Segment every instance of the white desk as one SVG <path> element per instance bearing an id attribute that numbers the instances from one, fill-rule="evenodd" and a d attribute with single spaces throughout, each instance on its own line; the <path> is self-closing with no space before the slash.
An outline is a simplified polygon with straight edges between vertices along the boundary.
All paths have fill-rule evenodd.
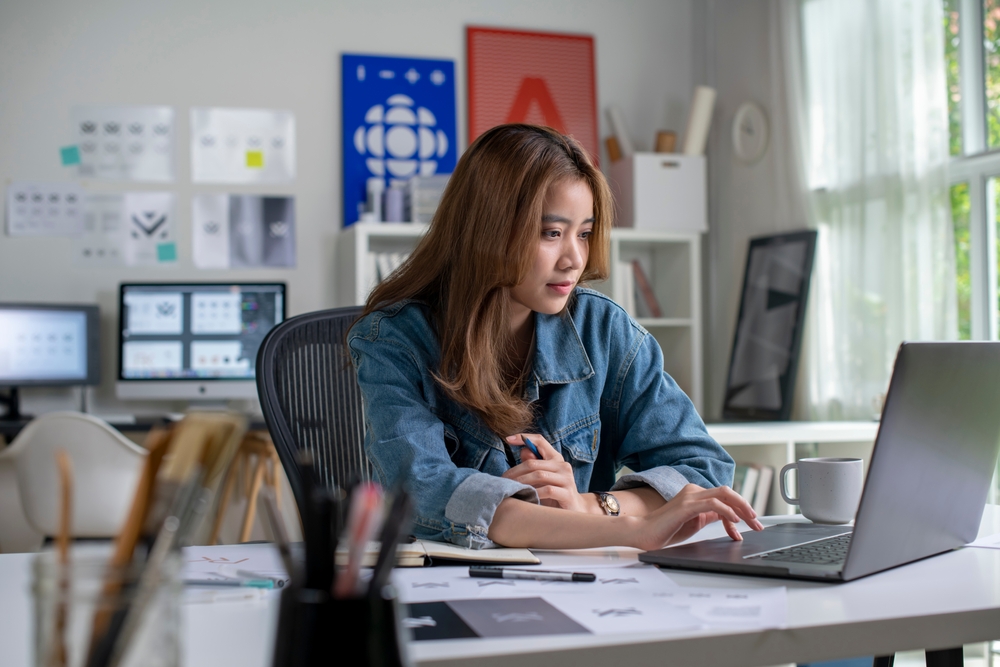
<path id="1" fill-rule="evenodd" d="M 479 639 L 411 643 L 411 655 L 420 666 L 464 665 L 473 659 L 478 667 L 516 664 L 520 667 L 639 665 L 766 665 L 884 654 L 921 648 L 938 649 L 1000 638 L 1000 550 L 966 548 L 845 584 L 788 582 L 788 627 L 748 633 L 685 632 L 673 635 L 660 633 L 610 636 L 563 636 L 513 639 Z M 185 605 L 185 667 L 269 667 L 276 619 L 276 601 L 265 602 Z M 30 664 L 31 610 L 27 587 L 30 555 L 0 555 L 0 664 L 9 667 L 26 667 Z M 748 588 L 781 585 L 780 580 L 667 571 L 680 585 Z M 1000 507 L 989 506 L 984 517 L 981 535 L 1000 533 Z"/>

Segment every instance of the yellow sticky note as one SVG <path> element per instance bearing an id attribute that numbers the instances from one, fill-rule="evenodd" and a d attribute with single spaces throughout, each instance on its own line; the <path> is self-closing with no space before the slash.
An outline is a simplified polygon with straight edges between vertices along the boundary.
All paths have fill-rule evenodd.
<path id="1" fill-rule="evenodd" d="M 264 164 L 264 160 L 263 151 L 257 150 L 248 150 L 246 153 L 246 166 L 249 168 L 263 168 Z"/>

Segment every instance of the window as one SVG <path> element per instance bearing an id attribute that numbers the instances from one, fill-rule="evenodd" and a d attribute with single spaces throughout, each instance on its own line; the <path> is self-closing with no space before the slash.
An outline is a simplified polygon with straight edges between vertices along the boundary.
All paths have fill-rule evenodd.
<path id="1" fill-rule="evenodd" d="M 951 213 L 954 227 L 959 333 L 962 339 L 993 340 L 998 339 L 998 282 L 997 245 L 1000 205 L 1000 188 L 996 185 L 1000 174 L 1000 0 L 942 0 L 950 140 Z"/>

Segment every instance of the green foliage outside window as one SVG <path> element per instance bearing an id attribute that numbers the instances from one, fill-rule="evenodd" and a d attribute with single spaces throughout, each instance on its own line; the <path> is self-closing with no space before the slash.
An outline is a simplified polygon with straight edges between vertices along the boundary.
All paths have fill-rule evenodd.
<path id="1" fill-rule="evenodd" d="M 946 75 L 946 80 L 948 95 L 949 143 L 950 154 L 954 156 L 961 155 L 962 151 L 961 116 L 961 87 L 959 75 L 959 49 L 960 45 L 958 0 L 943 0 L 944 14 L 944 32 Z"/>
<path id="2" fill-rule="evenodd" d="M 950 194 L 955 250 L 956 276 L 956 287 L 958 307 L 958 318 L 959 340 L 971 340 L 971 286 L 969 260 L 970 256 L 969 240 L 970 230 L 970 211 L 969 188 L 968 183 L 960 183 L 951 187 Z"/>

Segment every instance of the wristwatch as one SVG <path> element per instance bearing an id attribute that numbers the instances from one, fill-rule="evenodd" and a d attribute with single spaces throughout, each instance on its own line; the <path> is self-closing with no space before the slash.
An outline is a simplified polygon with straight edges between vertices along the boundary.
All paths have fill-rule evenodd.
<path id="1" fill-rule="evenodd" d="M 620 506 L 615 496 L 610 493 L 603 492 L 596 493 L 600 505 L 609 516 L 620 516 Z"/>

